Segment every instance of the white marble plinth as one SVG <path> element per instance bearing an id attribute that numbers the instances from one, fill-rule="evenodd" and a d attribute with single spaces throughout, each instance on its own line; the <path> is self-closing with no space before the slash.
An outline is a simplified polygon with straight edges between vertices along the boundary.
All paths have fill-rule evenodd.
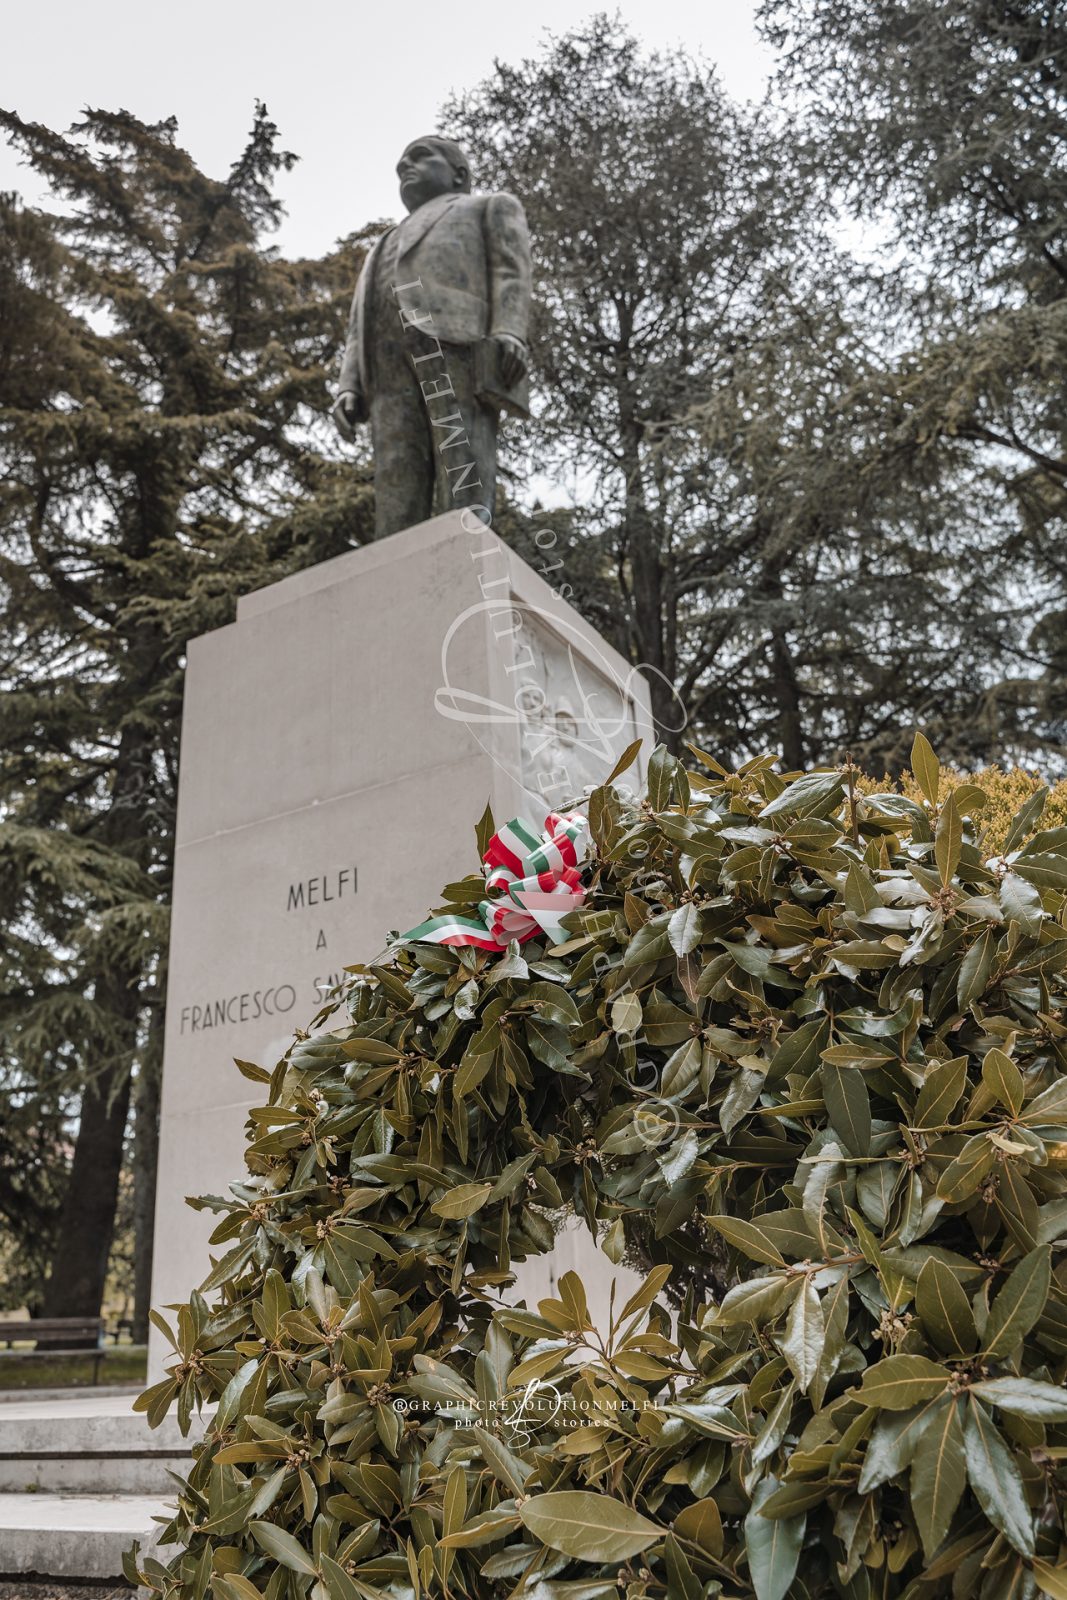
<path id="1" fill-rule="evenodd" d="M 441 887 L 477 865 L 473 828 L 488 800 L 498 823 L 520 814 L 535 823 L 603 778 L 625 745 L 651 732 L 647 686 L 553 590 L 470 514 L 454 512 L 327 562 L 241 599 L 235 623 L 190 643 L 185 691 L 165 1049 L 153 1292 L 155 1305 L 184 1300 L 209 1270 L 207 1242 L 215 1217 L 184 1206 L 185 1196 L 221 1192 L 241 1174 L 245 1112 L 262 1094 L 232 1066 L 235 1057 L 272 1066 L 348 963 L 376 958 L 390 930 L 412 927 L 437 902 Z M 149 1375 L 159 1373 L 167 1350 L 153 1329 Z M 597 1270 L 611 1268 L 588 1242 Z"/>

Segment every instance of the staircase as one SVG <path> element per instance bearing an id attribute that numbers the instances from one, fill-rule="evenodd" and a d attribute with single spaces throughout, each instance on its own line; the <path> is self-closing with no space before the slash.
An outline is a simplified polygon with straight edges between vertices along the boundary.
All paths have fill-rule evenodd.
<path id="1" fill-rule="evenodd" d="M 170 1519 L 176 1487 L 168 1472 L 186 1473 L 191 1441 L 182 1438 L 173 1415 L 154 1431 L 131 1408 L 136 1391 L 94 1390 L 43 1391 L 0 1399 L 0 1579 L 14 1575 L 80 1579 L 121 1579 L 121 1555 L 138 1539 L 143 1553 L 153 1550 L 160 1526 L 156 1518 Z M 159 1553 L 164 1560 L 171 1551 L 169 1547 Z"/>
<path id="2" fill-rule="evenodd" d="M 136 1390 L 91 1389 L 0 1395 L 0 1581 L 13 1576 L 97 1580 L 122 1578 L 121 1554 L 139 1540 L 142 1553 L 151 1553 L 160 1529 L 157 1517 L 169 1522 L 176 1490 L 170 1472 L 184 1476 L 189 1464 L 192 1437 L 184 1440 L 172 1414 L 154 1431 L 131 1409 Z M 508 1298 L 513 1303 L 525 1295 L 528 1305 L 558 1293 L 558 1281 L 564 1270 L 576 1270 L 586 1286 L 594 1318 L 606 1322 L 610 1280 L 617 1279 L 617 1307 L 643 1281 L 628 1267 L 613 1267 L 575 1218 L 564 1223 L 553 1250 L 518 1265 L 516 1285 Z M 164 1561 L 176 1550 L 170 1545 L 157 1552 Z"/>

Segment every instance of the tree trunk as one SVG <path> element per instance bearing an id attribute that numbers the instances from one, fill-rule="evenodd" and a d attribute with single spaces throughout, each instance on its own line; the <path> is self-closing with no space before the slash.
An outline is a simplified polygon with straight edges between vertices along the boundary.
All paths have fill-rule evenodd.
<path id="1" fill-rule="evenodd" d="M 654 669 L 647 675 L 656 737 L 676 754 L 681 742 L 681 709 L 674 694 L 673 625 L 676 619 L 664 617 L 663 567 L 660 532 L 649 509 L 643 482 L 641 451 L 641 431 L 632 414 L 632 397 L 625 390 L 620 396 L 620 429 L 625 490 L 625 522 L 632 586 L 632 622 L 639 664 Z"/>
<path id="2" fill-rule="evenodd" d="M 43 1296 L 42 1315 L 46 1317 L 80 1316 L 89 1317 L 100 1315 L 112 1240 L 132 1076 L 128 1067 L 122 1080 L 92 1081 L 84 1091 L 77 1139 L 68 1187 L 60 1214 L 51 1269 Z"/>
<path id="3" fill-rule="evenodd" d="M 98 1316 L 101 1310 L 114 1227 L 141 1013 L 140 970 L 131 963 L 126 969 L 102 967 L 94 983 L 94 1005 L 99 1017 L 94 1059 L 85 1061 L 86 1080 L 73 1162 L 59 1218 L 56 1245 L 43 1298 L 43 1316 Z M 139 844 L 143 836 L 144 774 L 151 756 L 139 732 L 127 730 L 122 737 L 112 785 L 110 809 L 102 820 L 99 836 L 110 845 Z M 100 1071 L 101 1061 L 109 1063 L 109 1071 Z"/>
<path id="4" fill-rule="evenodd" d="M 132 1337 L 135 1343 L 144 1343 L 148 1338 L 158 1149 L 161 1070 L 157 1037 L 161 1029 L 161 1023 L 154 1022 L 148 1046 L 138 1074 L 135 1093 L 134 1164 L 134 1304 Z"/>
<path id="5" fill-rule="evenodd" d="M 805 766 L 806 756 L 801 698 L 794 657 L 787 638 L 786 630 L 776 618 L 770 627 L 770 648 L 771 684 L 778 711 L 779 743 L 786 768 L 797 769 Z M 780 564 L 776 560 L 766 568 L 761 586 L 762 595 L 780 605 L 784 598 Z"/>
<path id="6" fill-rule="evenodd" d="M 665 646 L 662 589 L 662 570 L 657 542 L 644 509 L 632 524 L 630 539 L 634 618 L 641 664 L 653 669 L 647 676 L 657 739 L 677 754 L 681 740 L 681 708 L 674 695 Z"/>
<path id="7" fill-rule="evenodd" d="M 806 759 L 799 691 L 793 658 L 784 634 L 776 629 L 772 635 L 773 685 L 779 708 L 780 740 L 783 758 L 788 769 L 803 768 Z"/>

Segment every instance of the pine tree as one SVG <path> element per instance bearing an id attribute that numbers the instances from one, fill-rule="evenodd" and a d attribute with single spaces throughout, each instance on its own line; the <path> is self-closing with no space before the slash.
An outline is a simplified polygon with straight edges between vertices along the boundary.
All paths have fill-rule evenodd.
<path id="1" fill-rule="evenodd" d="M 90 111 L 66 137 L 3 112 L 0 123 L 64 209 L 53 214 L 25 209 L 13 195 L 0 200 L 0 446 L 2 513 L 0 643 L 3 678 L 0 852 L 0 1061 L 12 1101 L 31 1078 L 39 1094 L 78 1112 L 77 1136 L 53 1235 L 49 1275 L 39 1307 L 47 1314 L 95 1314 L 100 1308 L 131 1097 L 137 1100 L 138 1323 L 147 1318 L 147 1281 L 183 659 L 187 639 L 232 619 L 235 596 L 367 537 L 367 486 L 315 448 L 352 270 L 350 248 L 317 263 L 281 261 L 262 241 L 281 215 L 272 180 L 292 163 L 261 105 L 245 148 L 223 181 L 205 177 L 178 143 L 174 120 L 149 125 L 124 112 Z M 318 495 L 317 525 L 302 507 Z"/>
<path id="2" fill-rule="evenodd" d="M 914 374 L 931 340 L 946 371 L 953 357 L 941 303 L 919 308 L 903 282 L 850 256 L 832 236 L 827 174 L 793 122 L 769 109 L 734 106 L 709 67 L 681 53 L 645 53 L 620 22 L 602 16 L 552 42 L 539 58 L 497 68 L 485 83 L 446 106 L 440 122 L 469 145 L 478 182 L 511 186 L 524 200 L 534 237 L 537 317 L 533 375 L 540 405 L 534 454 L 515 469 L 559 475 L 579 500 L 565 574 L 580 606 L 629 659 L 652 668 L 653 705 L 662 735 L 675 745 L 681 706 L 699 740 L 730 760 L 780 749 L 791 767 L 852 752 L 870 770 L 900 769 L 916 721 L 933 728 L 945 753 L 966 764 L 992 760 L 1004 750 L 1005 722 L 993 703 L 1024 654 L 1031 564 L 1001 494 L 964 451 L 931 445 L 915 422 Z"/>
<path id="3" fill-rule="evenodd" d="M 806 122 L 810 166 L 858 218 L 887 239 L 894 272 L 911 283 L 919 335 L 886 373 L 884 388 L 899 450 L 961 462 L 974 483 L 971 502 L 976 540 L 998 522 L 1002 556 L 1013 564 L 1000 586 L 997 622 L 1014 613 L 1020 633 L 982 709 L 995 748 L 1018 756 L 1067 753 L 1067 625 L 1064 532 L 1067 515 L 1067 424 L 1062 380 L 1067 351 L 1067 21 L 1061 8 L 1026 0 L 764 0 L 760 13 L 769 39 L 783 53 L 779 87 L 793 91 Z"/>
<path id="4" fill-rule="evenodd" d="M 682 686 L 708 635 L 700 623 L 706 532 L 689 503 L 686 469 L 672 470 L 659 449 L 666 431 L 729 370 L 734 342 L 773 293 L 772 286 L 806 250 L 811 227 L 807 198 L 774 151 L 775 129 L 731 104 L 711 70 L 679 54 L 645 54 L 619 21 L 601 16 L 552 43 L 541 58 L 514 67 L 498 64 L 495 76 L 445 108 L 441 121 L 470 148 L 478 183 L 511 187 L 522 196 L 535 240 L 535 378 L 543 401 L 537 423 L 538 467 L 578 475 L 589 514 L 583 534 L 599 542 L 601 585 L 584 591 L 586 610 L 630 658 L 651 668 L 653 711 L 665 737 L 679 726 L 673 687 Z"/>

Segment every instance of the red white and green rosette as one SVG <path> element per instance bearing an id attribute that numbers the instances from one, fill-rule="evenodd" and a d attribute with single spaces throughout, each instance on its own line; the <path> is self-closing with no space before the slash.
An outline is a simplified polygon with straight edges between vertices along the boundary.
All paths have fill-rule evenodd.
<path id="1" fill-rule="evenodd" d="M 402 942 L 428 942 L 447 945 L 467 945 L 491 951 L 505 951 L 512 940 L 521 944 L 543 933 L 551 944 L 563 943 L 568 937 L 559 920 L 582 904 L 585 893 L 579 864 L 587 852 L 589 839 L 587 819 L 579 812 L 548 814 L 542 834 L 522 819 L 513 819 L 493 835 L 483 855 L 487 897 L 479 903 L 477 918 L 446 913 L 431 918 L 402 936 Z"/>

